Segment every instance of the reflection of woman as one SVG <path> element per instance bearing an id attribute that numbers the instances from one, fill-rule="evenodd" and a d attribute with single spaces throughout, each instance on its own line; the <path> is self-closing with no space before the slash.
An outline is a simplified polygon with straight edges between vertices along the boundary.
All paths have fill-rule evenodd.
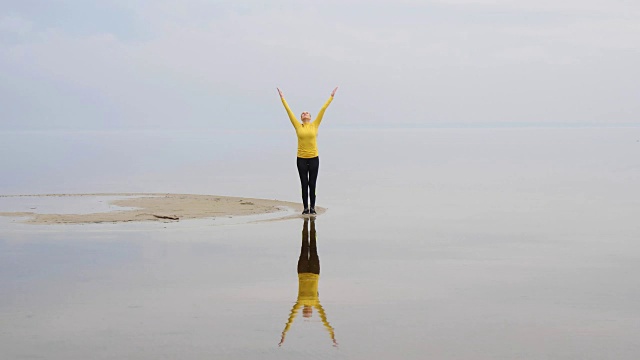
<path id="1" fill-rule="evenodd" d="M 282 333 L 280 345 L 284 342 L 286 334 L 290 328 L 300 308 L 303 307 L 302 313 L 304 318 L 311 318 L 314 306 L 315 307 L 335 346 L 337 346 L 334 330 L 329 324 L 324 310 L 320 304 L 318 296 L 318 285 L 320 269 L 319 259 L 317 251 L 316 240 L 315 221 L 311 218 L 311 232 L 309 235 L 308 226 L 309 219 L 305 219 L 302 235 L 302 247 L 297 269 L 299 282 L 299 288 L 297 301 L 292 309 L 286 325 Z"/>
<path id="2" fill-rule="evenodd" d="M 319 158 L 316 140 L 318 128 L 323 118 L 325 112 L 332 100 L 337 90 L 337 86 L 332 92 L 330 97 L 320 110 L 316 118 L 312 123 L 310 113 L 305 111 L 301 115 L 302 124 L 298 121 L 288 105 L 281 90 L 278 91 L 289 118 L 295 129 L 298 139 L 297 164 L 302 190 L 302 194 L 304 209 L 303 214 L 316 214 L 315 207 L 316 193 L 315 195 L 316 183 L 319 167 Z M 307 199 L 310 198 L 310 207 Z"/>

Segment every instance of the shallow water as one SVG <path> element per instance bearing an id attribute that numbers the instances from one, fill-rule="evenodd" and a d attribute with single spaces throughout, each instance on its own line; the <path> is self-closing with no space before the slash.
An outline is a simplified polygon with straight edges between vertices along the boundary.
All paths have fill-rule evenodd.
<path id="1" fill-rule="evenodd" d="M 137 209 L 132 207 L 124 207 L 111 204 L 111 201 L 123 199 L 135 198 L 137 196 L 122 196 L 70 197 L 27 196 L 8 196 L 6 197 L 0 197 L 0 211 L 5 212 L 31 212 L 41 214 L 86 214 L 130 210 Z"/>
<path id="2" fill-rule="evenodd" d="M 164 224 L 61 226 L 34 226 L 0 222 L 0 348 L 4 358 L 193 359 L 315 358 L 554 359 L 635 359 L 640 351 L 640 278 L 640 223 L 640 129 L 630 129 L 453 129 L 362 131 L 325 131 L 320 136 L 321 166 L 317 201 L 330 209 L 315 221 L 320 266 L 319 297 L 339 346 L 334 345 L 316 312 L 309 321 L 298 314 L 282 346 L 277 346 L 298 292 L 297 268 L 303 220 L 217 226 L 209 220 Z M 39 150 L 28 144 L 46 144 L 51 150 L 29 168 L 15 166 L 11 176 L 0 179 L 0 193 L 165 191 L 247 196 L 296 200 L 298 188 L 289 132 L 266 135 L 228 133 L 217 143 L 215 134 L 119 134 L 116 141 L 93 134 L 25 134 L 2 138 L 27 161 Z M 56 171 L 40 165 L 63 157 Z M 1 159 L 0 166 L 7 170 L 15 160 Z M 67 151 L 87 144 L 84 153 Z M 52 180 L 65 178 L 67 182 L 41 181 L 43 175 Z M 243 141 L 248 141 L 260 149 L 251 151 Z M 135 149 L 154 148 L 153 155 Z"/>

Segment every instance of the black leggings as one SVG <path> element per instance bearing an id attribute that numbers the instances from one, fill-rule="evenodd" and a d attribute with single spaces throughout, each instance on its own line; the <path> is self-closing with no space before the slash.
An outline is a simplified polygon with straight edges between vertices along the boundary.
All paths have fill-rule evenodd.
<path id="1" fill-rule="evenodd" d="M 302 197 L 305 210 L 308 208 L 308 202 L 307 198 L 310 198 L 311 209 L 315 207 L 316 195 L 316 183 L 319 167 L 319 157 L 309 158 L 303 158 L 297 157 L 297 164 L 302 190 Z"/>
<path id="2" fill-rule="evenodd" d="M 303 273 L 307 273 L 320 274 L 320 266 L 318 252 L 317 253 L 316 237 L 315 222 L 311 220 L 311 230 L 309 234 L 308 223 L 306 220 L 303 226 L 301 251 L 297 267 L 298 274 Z"/>

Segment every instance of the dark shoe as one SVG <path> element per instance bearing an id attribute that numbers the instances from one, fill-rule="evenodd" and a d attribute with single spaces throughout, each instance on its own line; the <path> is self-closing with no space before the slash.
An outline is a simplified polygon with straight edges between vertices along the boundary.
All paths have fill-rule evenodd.
<path id="1" fill-rule="evenodd" d="M 311 207 L 313 208 L 311 208 L 309 213 L 312 214 L 316 214 L 315 208 Z"/>
<path id="2" fill-rule="evenodd" d="M 306 207 L 302 213 L 303 215 L 308 214 L 310 214 L 310 210 L 307 208 Z"/>

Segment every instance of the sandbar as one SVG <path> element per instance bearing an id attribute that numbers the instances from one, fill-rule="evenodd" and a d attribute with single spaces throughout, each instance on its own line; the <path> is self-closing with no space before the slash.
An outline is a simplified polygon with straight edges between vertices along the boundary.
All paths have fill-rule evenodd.
<path id="1" fill-rule="evenodd" d="M 109 204 L 129 209 L 104 212 L 77 214 L 21 212 L 0 212 L 0 216 L 25 218 L 24 222 L 31 224 L 78 224 L 135 222 L 156 221 L 172 222 L 181 220 L 223 217 L 233 217 L 274 213 L 275 217 L 268 221 L 301 217 L 302 205 L 298 203 L 276 200 L 224 196 L 191 194 L 147 193 L 97 193 L 95 194 L 52 194 L 30 195 L 0 195 L 2 197 L 127 197 L 108 201 Z M 326 209 L 315 207 L 318 214 L 324 213 Z M 278 217 L 278 212 L 283 215 Z M 295 212 L 293 216 L 291 209 Z"/>

